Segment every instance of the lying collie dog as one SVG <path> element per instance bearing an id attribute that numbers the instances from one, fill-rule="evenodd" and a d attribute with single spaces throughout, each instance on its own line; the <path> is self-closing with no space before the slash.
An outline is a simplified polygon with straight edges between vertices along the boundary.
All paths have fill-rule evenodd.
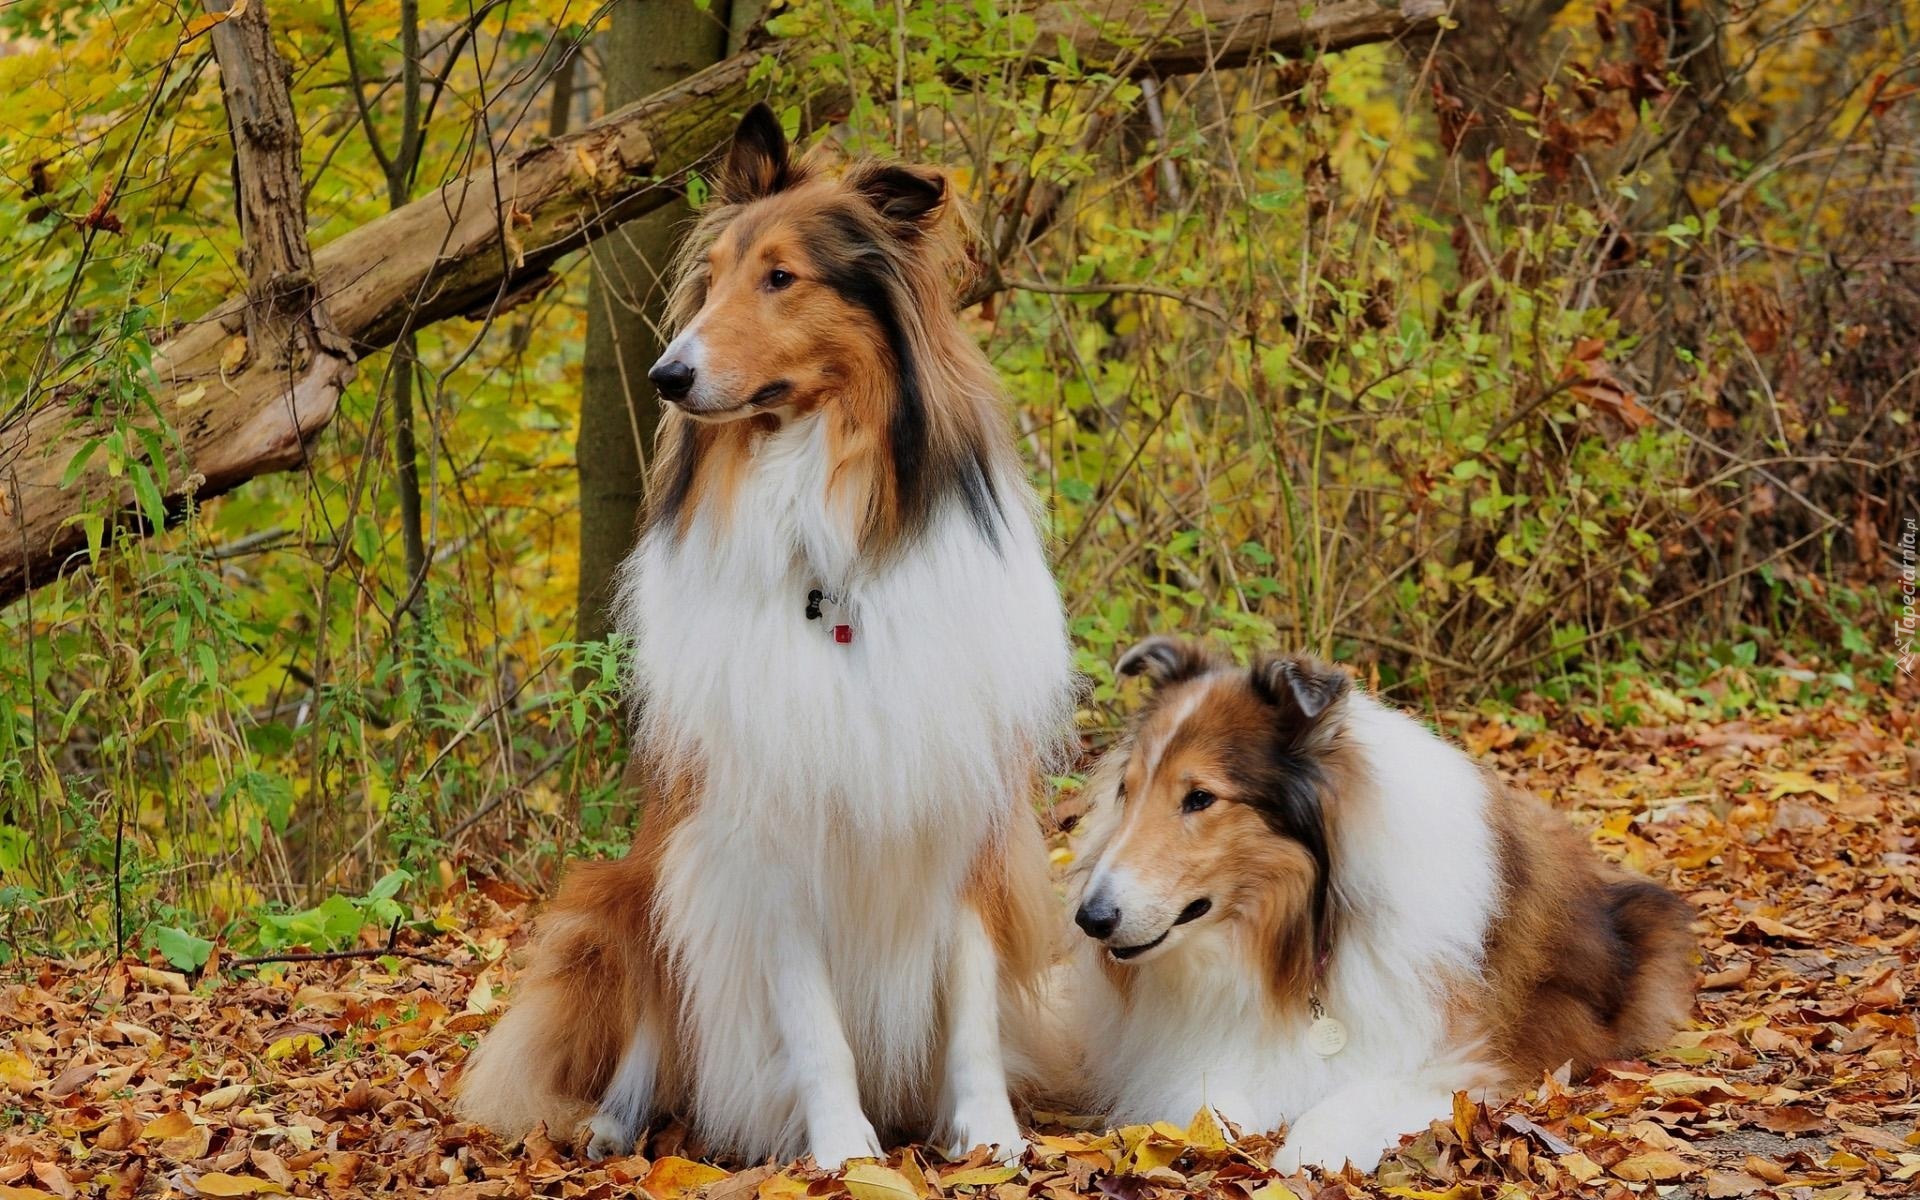
<path id="1" fill-rule="evenodd" d="M 619 581 L 622 626 L 634 643 L 634 754 L 645 799 L 643 822 L 625 859 L 574 866 L 536 929 L 532 963 L 508 1011 L 466 1069 L 461 1102 L 466 1116 L 512 1136 L 542 1121 L 558 1135 L 583 1125 L 589 1155 L 627 1154 L 651 1113 L 678 1112 L 713 1151 L 756 1160 L 810 1153 L 822 1167 L 882 1152 L 882 1135 L 930 1136 L 955 1153 L 986 1143 L 1011 1156 L 1025 1147 L 1009 1098 L 1009 1076 L 1023 1065 L 1015 1022 L 1050 962 L 1059 915 L 1032 801 L 1043 765 L 1070 725 L 1074 686 L 1063 616 L 991 368 L 953 311 L 960 236 L 941 174 L 862 160 L 835 172 L 816 159 L 794 161 L 772 112 L 757 105 L 740 124 L 715 193 L 683 252 L 669 314 L 676 332 L 650 376 L 667 402 L 644 529 Z"/>
<path id="2" fill-rule="evenodd" d="M 1206 1105 L 1249 1132 L 1291 1127 L 1274 1165 L 1372 1168 L 1402 1137 L 1450 1114 L 1452 1093 L 1523 1085 L 1571 1060 L 1575 1069 L 1660 1047 L 1690 1012 L 1694 973 L 1690 908 L 1668 891 L 1602 863 L 1559 814 L 1508 787 L 1415 721 L 1350 688 L 1347 676 L 1310 658 L 1274 656 L 1240 669 L 1193 645 L 1159 637 L 1128 651 L 1117 669 L 1153 679 L 1154 695 L 1127 740 L 1106 758 L 1090 784 L 1095 804 L 1084 823 L 1076 923 L 1088 935 L 1074 976 L 1094 1098 L 1117 1122 L 1186 1121 Z"/>

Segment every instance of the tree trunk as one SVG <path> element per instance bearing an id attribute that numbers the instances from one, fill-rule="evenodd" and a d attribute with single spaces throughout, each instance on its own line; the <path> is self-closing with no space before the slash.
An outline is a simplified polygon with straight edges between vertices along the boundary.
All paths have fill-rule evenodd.
<path id="1" fill-rule="evenodd" d="M 171 519 L 195 501 L 265 472 L 291 468 L 304 460 L 304 442 L 331 421 L 343 388 L 354 376 L 352 348 L 331 317 L 306 231 L 300 128 L 291 100 L 289 68 L 274 47 L 265 4 L 253 4 L 231 13 L 230 0 L 207 0 L 206 10 L 224 18 L 210 32 L 235 159 L 235 195 L 247 292 L 187 327 L 189 331 L 158 348 L 154 408 L 174 413 L 179 447 L 166 465 L 164 502 Z M 105 532 L 151 532 L 126 480 L 95 454 L 69 487 L 60 484 L 69 463 L 112 429 L 116 421 L 83 396 L 76 405 L 33 407 L 0 429 L 0 587 L 0 604 L 55 578 L 86 545 L 86 533 L 75 517 L 102 501 L 117 509 Z"/>
<path id="2" fill-rule="evenodd" d="M 310 273 L 289 272 L 278 284 L 248 289 L 270 313 L 292 313 L 304 339 L 284 354 L 267 354 L 255 340 L 238 369 L 221 361 L 254 305 L 239 297 L 190 322 L 155 354 L 155 409 L 174 414 L 181 447 L 169 473 L 170 505 L 219 494 L 255 476 L 303 464 L 307 443 L 330 419 L 350 366 L 334 327 L 361 353 L 392 344 L 403 331 L 455 316 L 493 316 L 551 285 L 550 269 L 565 254 L 678 196 L 677 181 L 726 142 L 739 115 L 763 89 L 750 82 L 755 65 L 782 47 L 744 51 L 567 136 L 510 155 L 329 243 L 312 256 Z M 1037 11 L 1038 43 L 1050 54 L 1065 39 L 1083 63 L 1166 73 L 1208 65 L 1231 68 L 1265 52 L 1346 46 L 1429 30 L 1448 0 L 1337 0 L 1305 9 L 1289 0 L 1195 0 L 1172 9 L 1144 0 L 1115 0 L 1096 29 L 1078 4 L 1048 4 Z M 0 604 L 56 576 L 86 544 L 77 514 L 111 507 L 108 534 L 142 534 L 128 483 L 94 461 L 62 487 L 68 464 L 98 434 L 95 426 L 63 407 L 40 405 L 0 427 Z M 844 85 L 814 78 L 803 105 L 817 118 L 843 112 L 848 99 Z M 1110 35 L 1117 25 L 1137 35 L 1123 50 Z M 282 212 L 270 223 L 279 230 L 303 229 Z M 300 190 L 278 193 L 298 217 Z M 249 6 L 246 20 L 264 22 L 264 6 Z M 294 146 L 297 169 L 297 130 L 290 126 L 282 144 Z M 236 118 L 236 143 L 252 140 Z"/>
<path id="3" fill-rule="evenodd" d="M 576 446 L 580 520 L 577 601 L 577 640 L 599 640 L 610 631 L 610 578 L 632 544 L 644 485 L 644 466 L 659 416 L 656 396 L 645 374 L 664 346 L 658 334 L 663 317 L 668 267 L 684 221 L 691 215 L 683 198 L 677 197 L 595 243 L 588 293 L 588 319 L 579 428 Z M 648 96 L 719 60 L 725 52 L 728 30 L 724 6 L 697 7 L 692 0 L 617 0 L 603 47 L 605 102 L 611 110 Z"/>

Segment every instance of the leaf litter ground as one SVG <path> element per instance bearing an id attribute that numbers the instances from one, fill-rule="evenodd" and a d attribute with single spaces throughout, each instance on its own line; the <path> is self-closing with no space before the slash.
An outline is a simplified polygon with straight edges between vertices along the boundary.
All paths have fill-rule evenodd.
<path id="1" fill-rule="evenodd" d="M 486 880 L 454 897 L 458 933 L 402 944 L 415 957 L 304 962 L 258 969 L 213 963 L 193 980 L 149 962 L 18 962 L 0 986 L 0 1200 L 87 1196 L 291 1196 L 602 1197 L 646 1194 L 656 1200 L 1062 1200 L 1075 1195 L 1120 1200 L 1329 1200 L 1370 1195 L 1423 1200 L 1502 1200 L 1524 1196 L 1853 1198 L 1920 1195 L 1914 994 L 1920 982 L 1920 759 L 1886 722 L 1837 708 L 1764 722 L 1613 731 L 1574 726 L 1543 736 L 1484 721 L 1465 731 L 1470 746 L 1587 827 L 1600 850 L 1679 888 L 1700 911 L 1703 987 L 1692 1027 L 1647 1061 L 1608 1063 L 1583 1080 L 1547 1079 L 1509 1104 L 1486 1107 L 1458 1098 L 1453 1116 L 1413 1138 L 1374 1175 L 1278 1177 L 1265 1167 L 1273 1142 L 1255 1132 L 1234 1142 L 1213 1120 L 1106 1131 L 1046 1113 L 1023 1164 L 947 1163 L 917 1147 L 831 1175 L 800 1165 L 709 1164 L 679 1125 L 653 1129 L 640 1156 L 590 1165 L 543 1131 L 514 1146 L 452 1118 L 446 1096 L 473 1041 L 499 1015 L 531 914 L 524 895 Z"/>

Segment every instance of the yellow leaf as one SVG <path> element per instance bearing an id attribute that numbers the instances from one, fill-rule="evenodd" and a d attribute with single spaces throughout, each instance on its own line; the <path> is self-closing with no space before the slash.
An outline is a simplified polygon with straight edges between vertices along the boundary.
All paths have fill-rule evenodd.
<path id="1" fill-rule="evenodd" d="M 729 1173 L 723 1170 L 680 1157 L 668 1156 L 656 1160 L 640 1186 L 654 1200 L 679 1200 L 700 1188 L 727 1178 Z"/>
<path id="2" fill-rule="evenodd" d="M 1808 794 L 1817 795 L 1831 801 L 1839 800 L 1837 784 L 1832 782 L 1822 782 L 1803 772 L 1794 771 L 1762 772 L 1762 779 L 1773 785 L 1767 799 L 1777 800 L 1790 795 Z"/>
<path id="3" fill-rule="evenodd" d="M 1300 1196 L 1284 1183 L 1276 1180 L 1271 1181 L 1256 1189 L 1251 1194 L 1251 1200 L 1301 1200 Z"/>
<path id="4" fill-rule="evenodd" d="M 842 1176 L 843 1182 L 855 1200 L 920 1200 L 909 1181 L 900 1172 L 875 1162 L 859 1162 L 847 1168 Z"/>
<path id="5" fill-rule="evenodd" d="M 1186 1140 L 1194 1149 L 1213 1151 L 1225 1150 L 1227 1146 L 1225 1134 L 1210 1106 L 1202 1106 L 1193 1117 L 1185 1133 Z"/>
<path id="6" fill-rule="evenodd" d="M 286 1189 L 272 1180 L 251 1176 L 239 1176 L 218 1172 L 206 1172 L 191 1182 L 193 1187 L 203 1195 L 222 1197 L 234 1197 L 267 1194 L 285 1194 Z"/>
<path id="7" fill-rule="evenodd" d="M 157 1140 L 157 1152 L 159 1157 L 176 1162 L 189 1162 L 205 1157 L 210 1150 L 212 1133 L 211 1127 L 207 1125 L 195 1125 L 189 1132 L 181 1136 Z M 304 1127 L 295 1126 L 293 1130 L 304 1131 Z"/>
<path id="8" fill-rule="evenodd" d="M 756 1190 L 756 1200 L 799 1200 L 807 1195 L 809 1186 L 807 1182 L 783 1173 L 769 1178 L 761 1182 Z"/>
<path id="9" fill-rule="evenodd" d="M 0 1050 L 0 1085 L 17 1092 L 25 1092 L 30 1089 L 37 1077 L 32 1063 L 23 1056 L 11 1050 Z"/>
<path id="10" fill-rule="evenodd" d="M 490 965 L 477 974 L 470 989 L 463 1012 L 475 1014 L 487 1014 L 497 1005 L 490 975 L 492 966 Z"/>
<path id="11" fill-rule="evenodd" d="M 198 1106 L 200 1112 L 216 1112 L 230 1108 L 246 1096 L 248 1091 L 248 1085 L 244 1083 L 236 1083 L 212 1090 L 201 1097 Z"/>
<path id="12" fill-rule="evenodd" d="M 270 1045 L 265 1054 L 266 1061 L 276 1061 L 287 1058 L 318 1053 L 323 1049 L 324 1043 L 315 1033 L 300 1033 L 281 1038 Z"/>
<path id="13" fill-rule="evenodd" d="M 974 1186 L 989 1187 L 1010 1181 L 1020 1173 L 1019 1165 L 991 1165 L 943 1173 L 939 1176 L 942 1187 Z"/>
<path id="14" fill-rule="evenodd" d="M 1186 1149 L 1185 1132 L 1164 1123 L 1151 1126 L 1130 1126 L 1119 1131 L 1126 1149 L 1120 1161 L 1120 1169 L 1123 1173 L 1143 1175 L 1155 1170 L 1169 1167 Z"/>
<path id="15" fill-rule="evenodd" d="M 174 1110 L 147 1123 L 142 1132 L 142 1137 L 155 1140 L 161 1140 L 177 1138 L 185 1135 L 192 1131 L 194 1123 L 191 1117 L 183 1111 Z"/>
<path id="16" fill-rule="evenodd" d="M 245 363 L 248 353 L 248 341 L 244 335 L 237 335 L 227 343 L 221 354 L 220 365 L 223 374 L 229 374 L 239 369 Z"/>
<path id="17" fill-rule="evenodd" d="M 903 1154 L 900 1168 L 900 1172 L 908 1181 L 917 1197 L 925 1198 L 931 1196 L 935 1190 L 927 1175 L 926 1169 L 912 1150 L 908 1149 Z"/>
<path id="18" fill-rule="evenodd" d="M 1464 1146 L 1472 1147 L 1475 1143 L 1473 1132 L 1478 1108 L 1465 1092 L 1455 1092 L 1452 1099 L 1453 1115 L 1453 1128 Z"/>
<path id="19" fill-rule="evenodd" d="M 1598 1176 L 1601 1172 L 1599 1165 L 1583 1153 L 1577 1152 L 1559 1157 L 1557 1164 L 1578 1182 L 1584 1183 Z"/>
<path id="20" fill-rule="evenodd" d="M 1680 1178 L 1694 1172 L 1696 1167 L 1669 1151 L 1655 1150 L 1631 1156 L 1614 1165 L 1613 1173 L 1620 1178 L 1632 1181 L 1666 1181 Z"/>
<path id="21" fill-rule="evenodd" d="M 1724 1080 L 1711 1076 L 1674 1071 L 1657 1073 L 1649 1080 L 1649 1086 L 1655 1091 L 1664 1095 L 1692 1095 L 1717 1089 L 1731 1092 Z"/>
<path id="22" fill-rule="evenodd" d="M 52 1193 L 36 1188 L 8 1185 L 0 1185 L 0 1200 L 59 1200 Z"/>
<path id="23" fill-rule="evenodd" d="M 1065 1136 L 1037 1133 L 1032 1139 L 1033 1146 L 1061 1154 L 1075 1154 L 1112 1148 L 1111 1139 L 1106 1137 L 1094 1139 L 1084 1135 Z"/>

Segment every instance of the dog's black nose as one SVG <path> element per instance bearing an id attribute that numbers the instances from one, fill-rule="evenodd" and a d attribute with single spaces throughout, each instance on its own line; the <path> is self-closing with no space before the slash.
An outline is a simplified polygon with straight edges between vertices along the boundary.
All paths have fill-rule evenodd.
<path id="1" fill-rule="evenodd" d="M 1120 920 L 1120 909 L 1110 901 L 1098 895 L 1088 899 L 1080 905 L 1075 915 L 1076 924 L 1089 936 L 1098 939 L 1105 939 L 1114 931 Z"/>
<path id="2" fill-rule="evenodd" d="M 656 386 L 662 396 L 667 399 L 677 401 L 688 395 L 695 380 L 695 369 L 681 360 L 657 362 L 649 372 L 648 377 Z"/>

